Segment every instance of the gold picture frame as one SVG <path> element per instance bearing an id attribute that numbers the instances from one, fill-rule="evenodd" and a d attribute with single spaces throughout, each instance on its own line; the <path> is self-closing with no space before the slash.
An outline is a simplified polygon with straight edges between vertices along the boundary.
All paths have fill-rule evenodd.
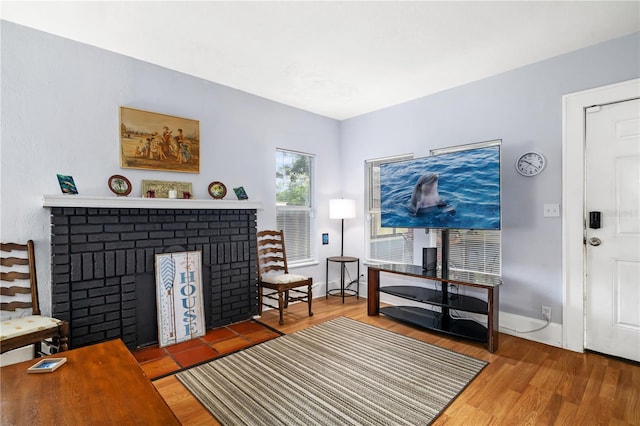
<path id="1" fill-rule="evenodd" d="M 192 182 L 178 182 L 172 181 L 150 180 L 142 180 L 142 197 L 151 198 L 169 198 L 169 190 L 176 190 L 176 198 L 185 198 L 184 193 L 190 194 L 187 198 L 193 198 Z M 152 191 L 153 196 L 149 196 Z"/>
<path id="2" fill-rule="evenodd" d="M 196 173 L 200 172 L 200 146 L 199 123 L 200 121 L 125 107 L 120 107 L 120 156 L 121 168 L 125 168 Z"/>

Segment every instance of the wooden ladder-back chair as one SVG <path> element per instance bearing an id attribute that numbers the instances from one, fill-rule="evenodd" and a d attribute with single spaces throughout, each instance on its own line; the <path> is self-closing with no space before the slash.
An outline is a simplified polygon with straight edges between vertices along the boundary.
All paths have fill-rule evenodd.
<path id="1" fill-rule="evenodd" d="M 308 305 L 308 314 L 312 317 L 312 278 L 300 275 L 290 274 L 288 270 L 285 246 L 284 231 L 265 230 L 257 233 L 257 253 L 259 296 L 259 312 L 261 316 L 263 305 L 279 310 L 279 324 L 284 325 L 283 310 L 288 307 L 288 302 L 299 301 L 305 301 Z M 269 299 L 278 301 L 278 307 L 264 302 L 263 297 Z M 276 291 L 265 294 L 264 287 Z M 301 286 L 307 289 L 301 290 Z"/>
<path id="2" fill-rule="evenodd" d="M 2 317 L 0 324 L 0 354 L 8 351 L 33 344 L 36 358 L 41 352 L 41 342 L 47 339 L 52 339 L 51 343 L 58 347 L 58 351 L 64 351 L 68 349 L 68 341 L 69 327 L 66 321 L 42 316 L 39 307 L 34 245 L 33 241 L 29 240 L 27 244 L 5 243 L 0 243 L 0 313 Z"/>

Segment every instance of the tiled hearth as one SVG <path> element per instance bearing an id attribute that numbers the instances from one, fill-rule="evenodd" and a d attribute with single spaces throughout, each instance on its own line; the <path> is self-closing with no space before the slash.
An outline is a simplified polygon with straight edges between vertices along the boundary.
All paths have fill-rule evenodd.
<path id="1" fill-rule="evenodd" d="M 152 380 L 223 356 L 280 336 L 282 334 L 254 321 L 246 321 L 214 329 L 208 330 L 205 336 L 171 346 L 160 348 L 156 345 L 132 352 L 134 356 L 147 376 Z"/>
<path id="2" fill-rule="evenodd" d="M 129 348 L 133 349 L 157 342 L 157 324 L 155 306 L 155 254 L 198 250 L 202 252 L 203 286 L 206 325 L 208 329 L 219 327 L 247 320 L 257 313 L 257 296 L 255 255 L 256 208 L 211 208 L 211 202 L 197 204 L 184 199 L 177 204 L 162 200 L 157 204 L 167 208 L 100 207 L 66 207 L 47 202 L 45 198 L 45 207 L 51 207 L 52 293 L 52 315 L 70 322 L 70 345 L 75 348 L 120 337 Z M 138 204 L 136 200 L 125 200 L 121 202 Z M 78 203 L 78 199 L 69 198 L 70 202 Z"/>

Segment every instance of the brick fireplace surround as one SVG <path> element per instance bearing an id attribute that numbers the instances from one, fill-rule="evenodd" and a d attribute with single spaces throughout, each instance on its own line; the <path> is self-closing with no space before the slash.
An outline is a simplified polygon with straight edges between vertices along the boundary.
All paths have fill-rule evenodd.
<path id="1" fill-rule="evenodd" d="M 121 338 L 130 349 L 157 343 L 157 329 L 155 283 L 155 254 L 185 251 L 201 251 L 205 316 L 207 328 L 218 327 L 252 318 L 258 311 L 258 298 L 256 264 L 256 224 L 257 204 L 219 201 L 180 200 L 114 199 L 71 198 L 45 195 L 44 206 L 51 209 L 52 312 L 55 317 L 70 321 L 70 347 L 76 348 L 116 338 Z"/>

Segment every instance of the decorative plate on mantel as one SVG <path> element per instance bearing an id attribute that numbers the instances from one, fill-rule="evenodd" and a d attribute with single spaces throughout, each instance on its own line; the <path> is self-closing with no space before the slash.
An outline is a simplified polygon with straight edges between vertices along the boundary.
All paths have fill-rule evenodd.
<path id="1" fill-rule="evenodd" d="M 215 199 L 221 199 L 225 197 L 227 193 L 227 189 L 225 185 L 221 182 L 216 181 L 209 184 L 208 191 L 211 197 Z"/>
<path id="2" fill-rule="evenodd" d="M 131 193 L 132 187 L 131 183 L 126 177 L 119 175 L 114 175 L 109 178 L 108 183 L 109 189 L 115 194 L 119 196 L 126 196 Z"/>

